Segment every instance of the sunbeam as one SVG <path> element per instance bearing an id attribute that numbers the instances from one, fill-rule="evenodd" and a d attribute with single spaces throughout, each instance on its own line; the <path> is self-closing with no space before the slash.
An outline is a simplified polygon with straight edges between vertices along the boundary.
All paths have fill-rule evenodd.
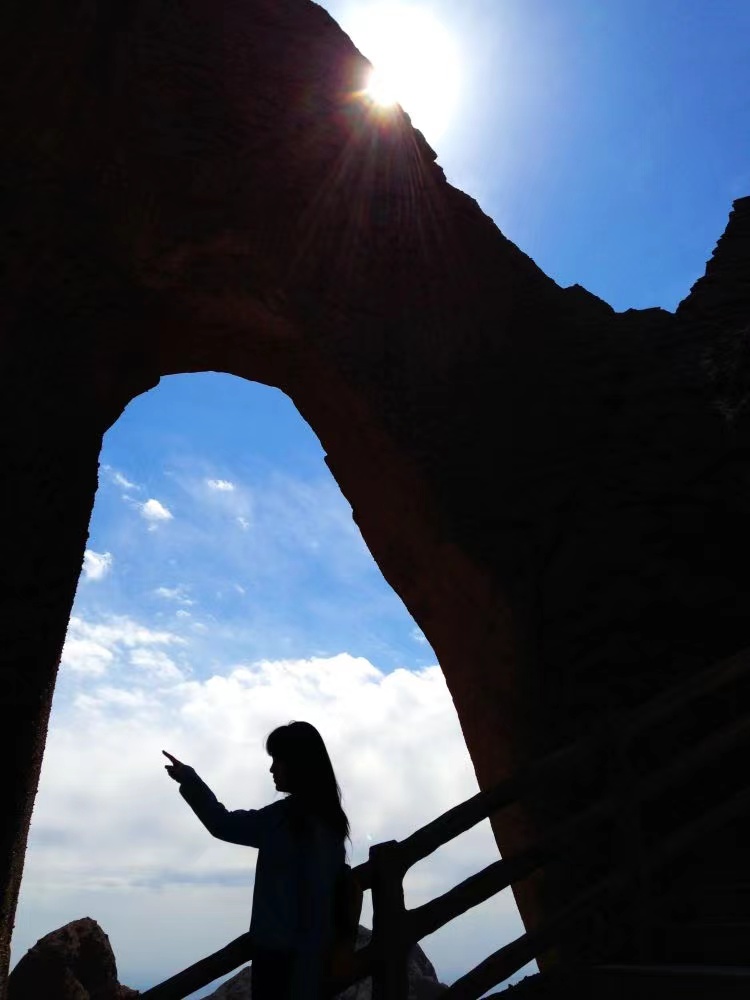
<path id="1" fill-rule="evenodd" d="M 354 12 L 348 25 L 354 40 L 374 65 L 366 90 L 367 95 L 378 106 L 389 107 L 398 102 L 411 117 L 414 125 L 424 132 L 429 141 L 434 142 L 444 134 L 456 109 L 459 94 L 460 66 L 458 47 L 450 32 L 433 14 L 423 7 L 400 3 L 377 3 Z"/>

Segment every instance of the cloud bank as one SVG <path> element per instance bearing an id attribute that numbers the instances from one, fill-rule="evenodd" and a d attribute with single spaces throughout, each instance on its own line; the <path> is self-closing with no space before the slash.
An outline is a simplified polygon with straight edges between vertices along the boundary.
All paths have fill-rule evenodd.
<path id="1" fill-rule="evenodd" d="M 306 719 L 321 729 L 331 754 L 352 825 L 351 861 L 365 861 L 371 843 L 400 839 L 478 790 L 448 689 L 438 666 L 384 673 L 365 658 L 343 653 L 334 656 L 229 664 L 198 679 L 189 662 L 189 643 L 182 636 L 123 618 L 77 619 L 71 622 L 33 823 L 14 946 L 14 962 L 44 933 L 78 916 L 93 915 L 111 937 L 122 981 L 142 989 L 219 947 L 248 928 L 256 851 L 214 841 L 191 814 L 163 769 L 162 748 L 193 765 L 230 809 L 260 806 L 275 798 L 262 742 L 273 727 L 293 719 Z M 449 982 L 522 930 L 511 899 L 506 892 L 422 942 L 442 978 Z M 404 881 L 407 906 L 419 905 L 498 857 L 488 823 L 483 823 L 411 870 Z M 368 896 L 363 919 L 371 919 Z"/>

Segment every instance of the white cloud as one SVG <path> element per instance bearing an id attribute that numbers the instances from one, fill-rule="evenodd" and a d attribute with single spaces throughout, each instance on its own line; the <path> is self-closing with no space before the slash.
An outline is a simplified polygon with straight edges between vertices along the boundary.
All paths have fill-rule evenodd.
<path id="1" fill-rule="evenodd" d="M 208 530 L 210 538 L 215 538 L 217 532 L 222 530 L 221 525 L 237 524 L 244 532 L 250 528 L 253 502 L 253 489 L 238 479 L 230 479 L 208 476 L 196 478 L 192 470 L 178 478 L 178 482 L 195 506 L 194 510 L 199 511 L 200 523 Z M 207 488 L 210 504 L 206 504 Z"/>
<path id="2" fill-rule="evenodd" d="M 66 640 L 61 658 L 61 666 L 68 669 L 77 674 L 95 676 L 102 676 L 107 670 L 114 658 L 113 653 L 104 645 L 88 638 L 77 638 L 69 633 Z"/>
<path id="3" fill-rule="evenodd" d="M 98 553 L 90 549 L 86 549 L 84 554 L 83 569 L 84 579 L 96 581 L 100 580 L 108 573 L 112 566 L 113 562 L 113 558 L 110 552 Z"/>
<path id="4" fill-rule="evenodd" d="M 171 588 L 162 585 L 154 590 L 155 595 L 170 601 L 174 601 L 186 606 L 191 606 L 196 602 L 187 596 L 187 587 L 181 585 Z"/>
<path id="5" fill-rule="evenodd" d="M 111 615 L 96 621 L 87 620 L 78 615 L 73 615 L 69 623 L 65 648 L 73 641 L 88 640 L 106 647 L 111 651 L 120 645 L 128 648 L 141 645 L 183 645 L 185 640 L 174 633 L 164 630 L 154 630 L 126 616 Z"/>
<path id="6" fill-rule="evenodd" d="M 129 480 L 120 472 L 114 472 L 113 479 L 116 484 L 127 490 L 135 489 L 139 489 L 137 484 Z"/>
<path id="7" fill-rule="evenodd" d="M 61 659 L 63 674 L 67 671 L 80 677 L 100 677 L 130 663 L 160 679 L 182 679 L 183 673 L 172 659 L 155 647 L 170 646 L 182 647 L 186 645 L 185 640 L 174 633 L 151 629 L 126 617 L 112 616 L 97 622 L 89 621 L 75 615 L 70 620 Z"/>
<path id="8" fill-rule="evenodd" d="M 182 680 L 184 675 L 174 662 L 163 650 L 139 647 L 133 650 L 130 655 L 130 662 L 136 667 L 158 680 Z"/>
<path id="9" fill-rule="evenodd" d="M 109 465 L 104 465 L 103 469 L 109 476 L 113 483 L 126 490 L 140 490 L 141 488 L 138 484 L 128 479 L 123 473 Z"/>
<path id="10" fill-rule="evenodd" d="M 109 686 L 102 686 L 97 688 L 94 695 L 82 694 L 77 696 L 74 703 L 76 707 L 91 717 L 92 712 L 101 715 L 101 710 L 109 707 L 134 709 L 139 709 L 148 704 L 148 700 L 143 691 L 137 690 L 131 690 Z"/>
<path id="11" fill-rule="evenodd" d="M 151 528 L 155 527 L 159 523 L 168 521 L 173 519 L 173 513 L 157 499 L 151 498 L 139 505 L 140 513 L 143 518 L 151 523 Z"/>

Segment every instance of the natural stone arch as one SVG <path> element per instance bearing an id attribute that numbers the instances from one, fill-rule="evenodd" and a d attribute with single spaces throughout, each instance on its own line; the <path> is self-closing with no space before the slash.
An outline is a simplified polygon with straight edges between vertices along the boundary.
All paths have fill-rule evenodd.
<path id="1" fill-rule="evenodd" d="M 0 130 L 5 137 L 1 251 L 8 261 L 2 296 L 4 343 L 2 450 L 12 487 L 3 554 L 2 647 L 6 826 L 2 835 L 4 963 L 56 667 L 85 545 L 101 437 L 130 399 L 170 373 L 217 369 L 276 386 L 289 395 L 317 435 L 377 563 L 436 649 L 482 786 L 487 787 L 546 746 L 577 733 L 602 711 L 638 701 L 652 689 L 743 645 L 749 597 L 741 582 L 748 552 L 737 540 L 746 515 L 742 500 L 729 504 L 737 475 L 746 475 L 743 370 L 736 353 L 716 354 L 714 330 L 735 342 L 746 310 L 747 201 L 742 201 L 706 279 L 675 316 L 656 310 L 618 315 L 582 288 L 561 289 L 504 237 L 471 199 L 448 185 L 430 149 L 401 113 L 379 120 L 359 98 L 364 61 L 324 11 L 307 0 L 190 0 L 182 5 L 140 0 L 121 10 L 101 2 L 62 7 L 47 0 L 6 4 Z M 657 552 L 642 519 L 632 529 L 642 552 L 630 568 L 631 547 L 602 551 L 598 523 L 612 540 L 637 506 L 662 509 L 699 489 L 702 515 L 686 517 L 670 552 Z M 528 810 L 498 817 L 493 827 L 504 852 L 526 843 L 543 822 Z M 522 916 L 532 926 L 556 902 L 530 883 L 519 894 Z M 694 554 L 707 520 L 715 547 L 736 543 L 707 567 Z M 679 612 L 685 565 L 703 617 Z M 734 423 L 728 427 L 716 402 L 731 397 Z M 717 566 L 729 604 L 714 606 Z M 653 577 L 661 588 L 659 603 L 643 583 Z"/>

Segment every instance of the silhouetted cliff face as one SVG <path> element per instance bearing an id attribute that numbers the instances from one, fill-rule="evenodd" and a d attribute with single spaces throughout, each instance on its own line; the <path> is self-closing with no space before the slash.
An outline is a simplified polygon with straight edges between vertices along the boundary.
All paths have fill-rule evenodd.
<path id="1" fill-rule="evenodd" d="M 589 469 L 574 481 L 566 511 L 539 575 L 540 697 L 546 705 L 554 736 L 572 732 L 571 715 L 585 724 L 603 710 L 614 711 L 747 644 L 748 587 L 746 582 L 748 495 L 750 424 L 747 411 L 750 363 L 750 198 L 736 202 L 727 228 L 703 277 L 673 316 L 659 311 L 631 312 L 615 317 L 601 360 L 596 422 L 599 444 L 588 453 Z"/>
<path id="2" fill-rule="evenodd" d="M 7 950 L 55 672 L 84 551 L 102 435 L 131 398 L 168 373 L 217 369 L 278 386 L 289 395 L 325 446 L 329 464 L 381 569 L 419 623 L 439 656 L 482 788 L 490 785 L 541 751 L 745 644 L 750 610 L 748 516 L 747 332 L 748 201 L 740 201 L 704 278 L 674 316 L 657 309 L 619 314 L 578 286 L 562 290 L 501 233 L 470 197 L 448 186 L 432 152 L 401 112 L 383 120 L 357 98 L 365 63 L 327 14 L 308 0 L 193 0 L 178 7 L 136 0 L 121 8 L 100 1 L 7 0 L 0 15 L 0 233 L 2 344 L 0 448 L 8 481 L 0 589 L 0 740 L 7 821 L 0 838 L 0 970 Z M 503 813 L 492 819 L 499 845 L 507 854 L 521 848 L 567 805 L 562 798 Z M 532 926 L 563 901 L 560 891 L 531 882 L 517 890 L 523 917 Z"/>
<path id="3" fill-rule="evenodd" d="M 739 423 L 747 434 L 748 406 L 750 399 L 750 264 L 750 196 L 735 201 L 728 225 L 707 265 L 705 275 L 696 282 L 689 295 L 678 307 L 677 318 L 690 329 L 703 346 L 703 359 L 717 406 L 730 425 L 739 431 Z"/>

